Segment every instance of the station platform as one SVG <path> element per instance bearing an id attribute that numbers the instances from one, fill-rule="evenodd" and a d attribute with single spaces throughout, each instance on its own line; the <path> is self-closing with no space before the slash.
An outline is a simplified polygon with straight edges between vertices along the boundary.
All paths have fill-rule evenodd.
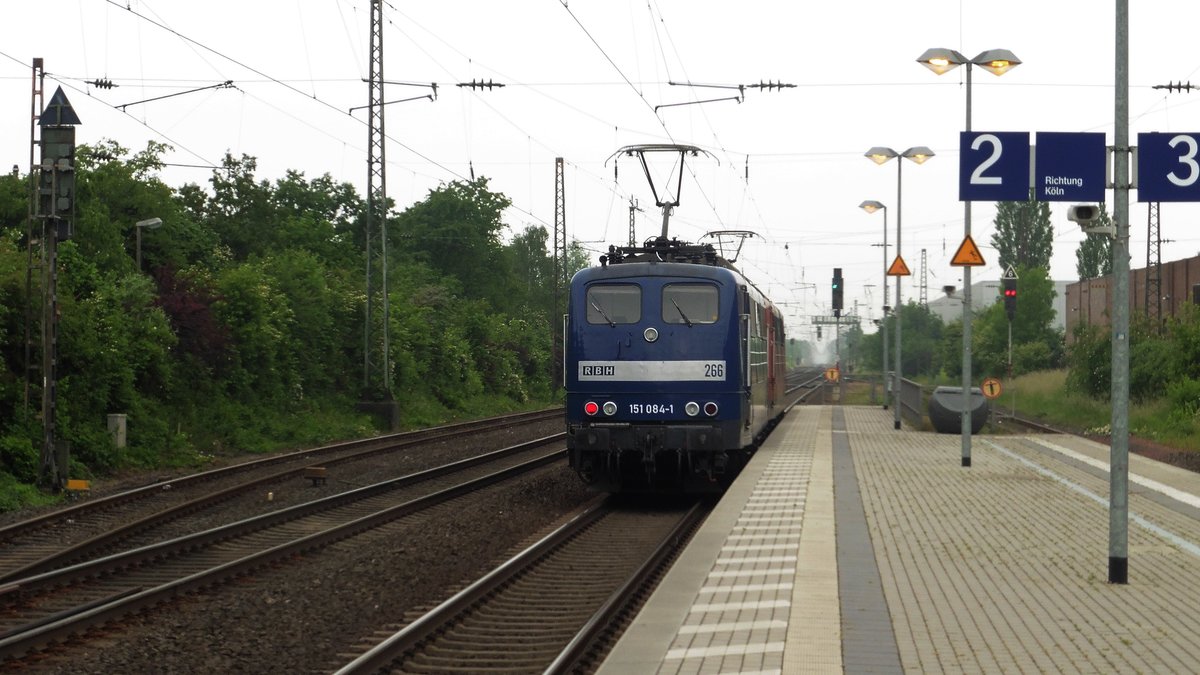
<path id="1" fill-rule="evenodd" d="M 974 435 L 971 467 L 961 467 L 961 436 L 894 428 L 892 412 L 876 407 L 798 407 L 789 412 L 725 496 L 597 672 L 611 674 L 990 672 L 1200 673 L 1200 475 L 1131 454 L 1129 475 L 1128 584 L 1108 584 L 1108 446 L 1061 435 Z"/>

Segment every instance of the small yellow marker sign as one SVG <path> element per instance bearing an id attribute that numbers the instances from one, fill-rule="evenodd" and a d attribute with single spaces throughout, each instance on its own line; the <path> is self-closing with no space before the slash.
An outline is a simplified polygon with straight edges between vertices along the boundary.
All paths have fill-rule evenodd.
<path id="1" fill-rule="evenodd" d="M 996 378 L 986 378 L 982 383 L 981 389 L 985 397 L 989 399 L 994 399 L 1000 396 L 1002 392 L 1002 385 L 1000 380 Z"/>
<path id="2" fill-rule="evenodd" d="M 826 380 L 830 382 L 837 382 L 839 379 L 839 371 L 837 367 L 826 369 L 825 376 Z"/>
<path id="3" fill-rule="evenodd" d="M 978 247 L 971 236 L 968 234 L 953 257 L 950 264 L 953 266 L 983 266 L 986 264 Z"/>
<path id="4" fill-rule="evenodd" d="M 902 257 L 903 256 L 897 255 L 887 272 L 887 276 L 910 276 L 911 272 Z"/>

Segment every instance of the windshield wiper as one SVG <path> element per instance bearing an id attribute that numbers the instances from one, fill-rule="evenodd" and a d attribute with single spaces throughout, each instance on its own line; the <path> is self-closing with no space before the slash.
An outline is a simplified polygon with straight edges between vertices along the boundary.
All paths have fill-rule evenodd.
<path id="1" fill-rule="evenodd" d="M 616 324 L 606 313 L 595 301 L 591 301 L 590 304 L 595 310 L 601 314 L 603 318 L 607 321 L 610 326 L 615 328 Z"/>
<path id="2" fill-rule="evenodd" d="M 672 298 L 672 303 L 675 307 L 686 324 L 689 328 L 693 327 L 693 324 L 676 301 L 676 300 Z"/>

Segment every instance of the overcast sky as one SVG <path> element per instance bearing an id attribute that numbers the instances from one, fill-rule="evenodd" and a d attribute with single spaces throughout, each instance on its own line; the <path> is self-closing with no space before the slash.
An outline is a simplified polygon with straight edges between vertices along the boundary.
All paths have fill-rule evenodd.
<path id="1" fill-rule="evenodd" d="M 690 160 L 670 234 L 693 242 L 713 230 L 751 230 L 759 236 L 744 243 L 738 265 L 786 310 L 795 335 L 807 334 L 811 315 L 829 313 L 831 270 L 844 268 L 847 305 L 868 319 L 880 316 L 884 217 L 857 208 L 867 198 L 888 203 L 889 259 L 895 256 L 896 226 L 902 216 L 904 258 L 915 275 L 904 280 L 904 298 L 918 298 L 924 249 L 930 301 L 962 277 L 948 262 L 963 238 L 963 205 L 958 200 L 958 135 L 965 123 L 964 68 L 938 77 L 915 61 L 928 47 L 952 47 L 970 58 L 987 49 L 1009 48 L 1025 63 L 1000 78 L 975 69 L 972 126 L 976 131 L 1096 131 L 1113 143 L 1115 3 L 1091 0 L 931 3 L 886 0 L 823 2 L 676 0 L 441 0 L 423 2 L 385 1 L 385 76 L 390 82 L 437 83 L 437 97 L 386 106 L 388 193 L 402 210 L 442 183 L 476 174 L 515 202 L 507 218 L 512 235 L 535 223 L 554 229 L 554 157 L 565 158 L 567 233 L 596 254 L 628 238 L 629 198 L 638 199 L 637 239 L 657 235 L 662 222 L 639 164 L 606 161 L 619 147 L 643 142 L 699 145 L 712 155 Z M 82 121 L 79 142 L 111 139 L 134 151 L 157 139 L 175 148 L 163 176 L 169 185 L 206 182 L 225 152 L 257 156 L 259 178 L 273 181 L 291 169 L 366 186 L 366 111 L 347 112 L 367 100 L 369 5 L 367 0 L 144 1 L 6 2 L 0 39 L 0 167 L 27 166 L 32 58 L 45 58 L 47 98 L 61 84 Z M 1130 132 L 1200 132 L 1200 92 L 1170 93 L 1152 86 L 1200 78 L 1200 50 L 1180 27 L 1200 20 L 1200 5 L 1161 1 L 1130 2 Z M 1194 256 L 1200 248 L 1196 206 L 1171 203 L 1162 208 L 1163 261 Z M 1065 216 L 1067 203 L 1053 203 L 1053 278 L 1075 280 L 1075 249 L 1083 235 Z M 862 155 L 875 145 L 932 148 L 937 155 L 924 165 L 904 164 L 902 213 L 897 213 L 897 163 L 876 166 Z M 997 279 L 1001 272 L 990 244 L 994 204 L 975 203 L 972 233 L 989 265 L 974 271 L 974 281 Z M 783 82 L 795 88 L 744 91 L 744 100 L 659 108 L 655 106 L 737 95 L 735 90 L 668 85 L 686 82 L 726 85 Z M 1146 205 L 1131 200 L 1132 268 L 1146 265 Z M 388 86 L 386 100 L 424 96 L 431 87 Z M 505 87 L 473 90 L 455 84 L 490 80 Z M 137 102 L 229 81 L 233 86 Z M 100 77 L 114 82 L 112 90 L 86 84 Z"/>

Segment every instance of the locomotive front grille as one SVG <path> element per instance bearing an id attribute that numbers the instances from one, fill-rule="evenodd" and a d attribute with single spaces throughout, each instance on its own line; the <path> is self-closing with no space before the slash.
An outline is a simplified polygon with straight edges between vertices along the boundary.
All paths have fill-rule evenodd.
<path id="1" fill-rule="evenodd" d="M 723 429 L 715 425 L 569 425 L 567 445 L 571 465 L 592 488 L 603 491 L 717 493 L 723 490 L 732 470 L 735 474 L 743 462 L 731 457 L 731 452 L 739 458 L 742 454 L 725 448 Z"/>

